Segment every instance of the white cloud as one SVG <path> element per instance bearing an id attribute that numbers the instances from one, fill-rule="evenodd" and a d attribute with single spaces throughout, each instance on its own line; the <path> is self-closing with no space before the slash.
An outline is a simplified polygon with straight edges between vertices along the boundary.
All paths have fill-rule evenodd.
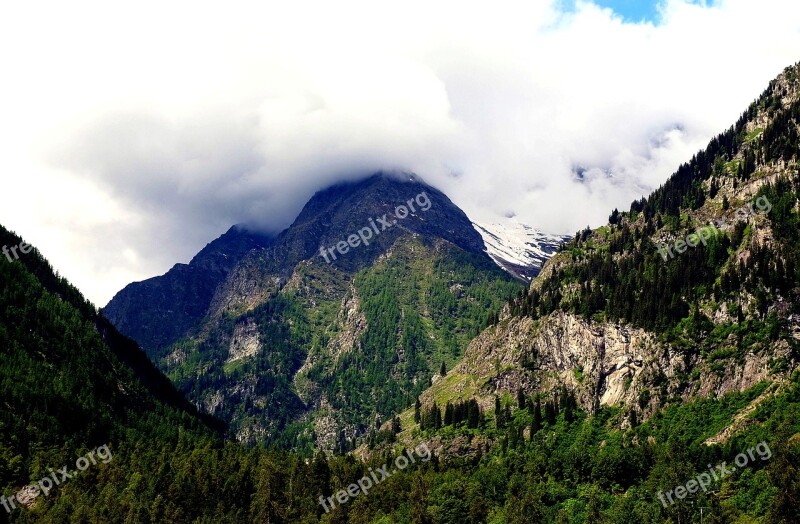
<path id="1" fill-rule="evenodd" d="M 5 76 L 0 88 L 0 170 L 3 174 L 0 222 L 35 243 L 55 265 L 97 303 L 104 304 L 124 283 L 162 273 L 177 261 L 187 261 L 198 249 L 233 223 L 252 221 L 274 230 L 287 226 L 311 193 L 334 181 L 387 167 L 412 169 L 443 190 L 472 217 L 485 221 L 506 212 L 553 233 L 604 223 L 609 211 L 651 191 L 715 134 L 727 128 L 782 68 L 800 60 L 800 4 L 786 1 L 723 0 L 707 7 L 671 0 L 663 4 L 660 24 L 633 24 L 586 1 L 565 12 L 556 1 L 484 3 L 407 1 L 386 6 L 373 2 L 231 2 L 136 2 L 122 8 L 104 2 L 18 3 L 0 8 L 0 60 Z"/>

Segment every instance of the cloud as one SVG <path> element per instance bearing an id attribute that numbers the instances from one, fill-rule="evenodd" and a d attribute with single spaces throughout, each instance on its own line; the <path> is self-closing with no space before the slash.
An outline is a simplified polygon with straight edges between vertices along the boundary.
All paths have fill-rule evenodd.
<path id="1" fill-rule="evenodd" d="M 6 79 L 0 89 L 3 188 L 0 221 L 38 245 L 59 270 L 100 305 L 127 282 L 156 275 L 190 256 L 234 223 L 249 222 L 274 232 L 287 226 L 313 192 L 331 183 L 386 168 L 412 169 L 443 190 L 473 218 L 487 221 L 506 214 L 551 232 L 567 232 L 604 223 L 610 211 L 650 192 L 715 134 L 727 128 L 777 73 L 800 58 L 800 5 L 778 0 L 727 0 L 703 5 L 673 0 L 659 4 L 660 21 L 633 23 L 590 2 L 502 2 L 491 5 L 456 1 L 380 5 L 374 2 L 234 2 L 223 5 L 199 2 L 138 2 L 122 8 L 104 3 L 17 4 L 3 8 L 0 37 Z"/>

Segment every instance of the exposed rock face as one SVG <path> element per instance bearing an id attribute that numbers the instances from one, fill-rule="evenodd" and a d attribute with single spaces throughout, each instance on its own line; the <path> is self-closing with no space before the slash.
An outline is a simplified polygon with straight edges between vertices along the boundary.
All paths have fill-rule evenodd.
<path id="1" fill-rule="evenodd" d="M 426 444 L 433 455 L 445 458 L 455 456 L 462 458 L 473 459 L 477 459 L 486 454 L 497 444 L 497 442 L 482 435 L 471 436 L 463 435 L 457 435 L 454 439 L 446 440 L 438 436 L 429 440 Z"/>
<path id="2" fill-rule="evenodd" d="M 668 352 L 658 344 L 652 334 L 629 326 L 588 322 L 571 314 L 558 312 L 537 321 L 527 318 L 513 318 L 485 331 L 471 343 L 461 364 L 453 370 L 458 373 L 489 377 L 482 389 L 483 394 L 514 393 L 520 388 L 531 394 L 534 390 L 548 393 L 562 385 L 576 392 L 578 401 L 585 410 L 592 411 L 596 405 L 613 405 L 633 402 L 641 389 L 638 384 L 648 371 L 658 370 L 674 376 L 677 368 L 682 370 L 682 362 L 672 362 Z"/>
<path id="3" fill-rule="evenodd" d="M 493 395 L 507 393 L 513 395 L 519 388 L 529 394 L 537 391 L 546 395 L 562 386 L 574 392 L 583 410 L 591 411 L 602 405 L 620 406 L 642 412 L 645 417 L 670 398 L 717 397 L 733 391 L 743 391 L 763 381 L 777 378 L 770 370 L 770 361 L 790 355 L 788 345 L 783 341 L 758 354 L 748 353 L 741 362 L 731 360 L 721 372 L 700 356 L 687 357 L 670 346 L 660 343 L 652 333 L 628 325 L 588 321 L 572 314 L 557 312 L 537 320 L 525 317 L 511 318 L 481 333 L 469 346 L 462 362 L 451 371 L 458 379 L 436 384 L 422 396 L 426 403 L 443 396 L 453 398 L 466 397 L 475 393 L 484 409 L 491 409 Z"/>
<path id="4" fill-rule="evenodd" d="M 234 331 L 229 348 L 229 355 L 226 362 L 230 362 L 243 359 L 252 356 L 256 354 L 260 347 L 258 327 L 251 318 L 247 318 L 244 322 L 239 323 L 235 326 Z"/>
<path id="5" fill-rule="evenodd" d="M 325 414 L 319 414 L 314 420 L 314 430 L 316 437 L 316 441 L 319 448 L 325 450 L 333 450 L 337 442 L 339 428 L 339 424 L 335 418 L 329 413 Z"/>
<path id="6" fill-rule="evenodd" d="M 246 260 L 232 270 L 216 290 L 208 308 L 208 315 L 212 318 L 217 318 L 225 313 L 236 314 L 242 314 L 254 308 L 267 300 L 279 290 L 282 283 L 282 279 L 259 268 L 250 260 Z"/>
<path id="7" fill-rule="evenodd" d="M 212 394 L 206 397 L 202 405 L 198 406 L 208 413 L 213 414 L 223 405 L 224 401 L 224 397 L 221 391 L 217 391 Z"/>
<path id="8" fill-rule="evenodd" d="M 342 300 L 342 305 L 337 319 L 338 327 L 338 332 L 329 342 L 327 348 L 328 352 L 334 359 L 338 359 L 343 353 L 360 349 L 360 343 L 361 337 L 367 328 L 367 320 L 363 312 L 360 308 L 361 302 L 357 294 L 355 287 L 351 286 L 349 292 Z"/>

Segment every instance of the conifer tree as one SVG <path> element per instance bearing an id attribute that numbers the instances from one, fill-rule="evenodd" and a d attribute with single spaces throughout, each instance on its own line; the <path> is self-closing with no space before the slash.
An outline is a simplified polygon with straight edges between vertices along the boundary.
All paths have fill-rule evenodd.
<path id="1" fill-rule="evenodd" d="M 521 410 L 525 409 L 526 405 L 526 401 L 524 393 L 522 389 L 523 388 L 518 388 L 517 393 L 518 408 Z"/>

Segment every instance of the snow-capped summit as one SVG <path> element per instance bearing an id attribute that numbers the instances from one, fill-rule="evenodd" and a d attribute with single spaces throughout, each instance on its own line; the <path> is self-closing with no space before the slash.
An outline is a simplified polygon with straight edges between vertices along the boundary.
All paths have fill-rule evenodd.
<path id="1" fill-rule="evenodd" d="M 544 233 L 528 225 L 520 223 L 510 218 L 505 221 L 488 224 L 480 224 L 473 222 L 473 226 L 483 238 L 487 253 L 495 262 L 499 266 L 514 276 L 529 281 L 538 275 L 544 262 L 554 254 L 562 243 L 568 241 L 571 237 L 567 235 L 559 235 Z"/>

